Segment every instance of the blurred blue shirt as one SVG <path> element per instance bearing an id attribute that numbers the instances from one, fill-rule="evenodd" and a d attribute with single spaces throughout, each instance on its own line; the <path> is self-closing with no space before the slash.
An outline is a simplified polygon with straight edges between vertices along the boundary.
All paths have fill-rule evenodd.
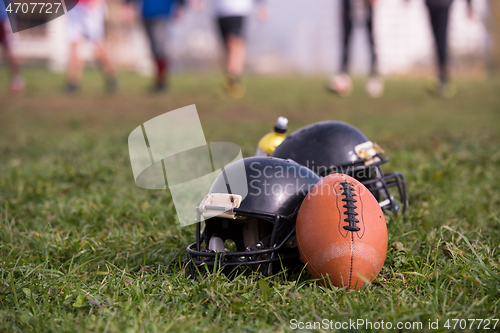
<path id="1" fill-rule="evenodd" d="M 6 10 L 4 5 L 4 1 L 2 0 L 0 0 L 0 21 L 3 21 L 7 19 L 8 18 Z"/>
<path id="2" fill-rule="evenodd" d="M 168 17 L 172 16 L 174 14 L 175 8 L 178 4 L 182 6 L 184 4 L 184 0 L 138 0 L 142 6 L 142 16 L 146 19 L 154 18 L 159 16 Z M 128 0 L 129 2 L 134 1 L 138 1 L 136 0 Z"/>

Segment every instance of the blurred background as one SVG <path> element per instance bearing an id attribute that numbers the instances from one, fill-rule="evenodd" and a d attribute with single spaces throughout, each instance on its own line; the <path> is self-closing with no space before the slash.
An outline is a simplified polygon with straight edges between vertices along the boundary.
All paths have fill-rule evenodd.
<path id="1" fill-rule="evenodd" d="M 247 70 L 254 73 L 267 74 L 285 73 L 324 74 L 336 72 L 340 63 L 341 25 L 341 1 L 319 0 L 309 2 L 298 0 L 269 0 L 268 4 L 270 13 L 269 19 L 262 23 L 252 16 L 248 20 L 247 43 L 248 51 Z M 434 44 L 427 10 L 423 0 L 378 0 L 374 10 L 374 30 L 379 60 L 379 67 L 381 75 L 394 75 L 411 74 L 420 76 L 432 74 L 434 67 Z M 492 0 L 473 0 L 474 15 L 471 20 L 467 17 L 466 0 L 455 0 L 451 9 L 449 27 L 449 47 L 452 55 L 451 68 L 454 74 L 479 76 L 484 77 L 491 74 L 499 67 L 500 51 L 500 3 Z M 201 11 L 194 11 L 188 7 L 181 18 L 172 26 L 170 49 L 173 70 L 179 72 L 185 70 L 214 70 L 220 66 L 220 44 L 210 4 Z M 108 0 L 108 14 L 106 20 L 106 38 L 114 62 L 118 69 L 127 69 L 143 74 L 151 74 L 153 69 L 146 37 L 140 22 L 124 23 L 121 14 L 122 0 Z M 23 63 L 35 63 L 57 71 L 63 71 L 67 66 L 69 56 L 65 28 L 67 16 L 65 15 L 43 25 L 14 34 L 13 47 Z M 351 69 L 353 74 L 363 74 L 368 72 L 369 58 L 366 29 L 363 23 L 354 22 Z M 87 45 L 83 52 L 85 58 L 90 61 L 92 57 L 91 45 Z M 21 20 L 18 25 L 28 24 Z"/>

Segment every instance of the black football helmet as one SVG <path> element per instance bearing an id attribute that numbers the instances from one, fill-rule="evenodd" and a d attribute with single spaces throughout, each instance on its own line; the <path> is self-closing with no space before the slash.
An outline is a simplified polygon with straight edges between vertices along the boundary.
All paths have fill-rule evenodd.
<path id="1" fill-rule="evenodd" d="M 338 121 L 322 121 L 302 128 L 289 135 L 276 149 L 271 156 L 287 159 L 291 159 L 309 168 L 321 177 L 334 173 L 342 173 L 352 176 L 364 184 L 377 199 L 382 208 L 396 213 L 400 210 L 404 212 L 407 206 L 407 194 L 404 176 L 399 172 L 384 174 L 382 170 L 381 165 L 389 161 L 389 158 L 383 156 L 384 152 L 377 144 L 372 142 L 357 128 L 347 123 Z M 399 203 L 389 191 L 392 187 L 396 188 L 399 195 Z"/>
<path id="2" fill-rule="evenodd" d="M 274 273 L 281 269 L 280 260 L 283 265 L 299 263 L 300 257 L 295 239 L 295 223 L 298 210 L 304 198 L 312 187 L 321 179 L 309 169 L 293 161 L 269 157 L 249 157 L 231 164 L 224 169 L 214 182 L 210 190 L 197 209 L 199 222 L 204 220 L 205 228 L 201 234 L 201 222 L 197 223 L 196 241 L 187 247 L 188 259 L 191 273 L 194 277 L 194 265 L 206 264 L 210 268 L 216 265 L 231 270 L 236 266 L 250 266 L 266 274 Z M 237 163 L 243 163 L 246 174 L 245 187 L 239 186 L 231 186 L 232 175 L 242 166 Z M 246 184 L 249 189 L 245 195 Z"/>

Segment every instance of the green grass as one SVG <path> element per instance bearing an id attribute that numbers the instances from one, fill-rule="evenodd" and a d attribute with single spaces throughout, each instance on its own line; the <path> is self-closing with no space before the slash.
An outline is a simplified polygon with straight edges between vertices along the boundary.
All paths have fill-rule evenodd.
<path id="1" fill-rule="evenodd" d="M 45 331 L 135 332 L 198 331 L 289 331 L 291 319 L 308 322 L 326 319 L 338 322 L 360 319 L 376 322 L 421 322 L 427 331 L 429 321 L 439 320 L 439 331 L 447 331 L 444 325 L 448 319 L 500 319 L 500 95 L 500 81 L 457 81 L 460 94 L 452 100 L 436 99 L 426 94 L 423 81 L 387 79 L 385 96 L 377 101 L 366 97 L 359 79 L 353 96 L 343 99 L 327 94 L 320 77 L 247 77 L 248 95 L 237 101 L 229 99 L 221 92 L 219 75 L 175 75 L 170 93 L 164 96 L 151 96 L 145 93 L 150 80 L 130 74 L 122 74 L 120 92 L 115 96 L 106 96 L 101 92 L 102 83 L 97 73 L 86 74 L 83 92 L 73 97 L 60 94 L 63 76 L 32 68 L 26 71 L 28 88 L 24 96 L 13 98 L 2 92 L 7 85 L 4 71 L 0 79 L 0 234 L 0 332 Z M 384 268 L 373 284 L 360 290 L 324 289 L 307 275 L 288 277 L 282 274 L 259 280 L 257 276 L 239 276 L 231 280 L 221 274 L 210 274 L 193 282 L 184 275 L 185 246 L 194 240 L 194 227 L 178 228 L 174 208 L 168 191 L 146 191 L 135 186 L 128 157 L 127 136 L 135 127 L 155 116 L 190 104 L 196 104 L 208 141 L 228 141 L 240 145 L 245 156 L 251 156 L 260 137 L 270 130 L 279 115 L 289 116 L 291 131 L 317 120 L 336 119 L 351 122 L 384 148 L 391 161 L 384 169 L 404 172 L 409 188 L 410 206 L 406 216 L 388 219 L 389 243 L 400 242 L 399 249 L 389 248 Z"/>

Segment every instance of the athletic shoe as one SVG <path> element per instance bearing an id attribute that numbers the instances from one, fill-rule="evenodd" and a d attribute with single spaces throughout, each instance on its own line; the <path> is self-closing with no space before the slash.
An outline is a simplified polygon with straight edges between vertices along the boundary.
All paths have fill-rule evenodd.
<path id="1" fill-rule="evenodd" d="M 241 98 L 246 94 L 246 88 L 243 84 L 239 83 L 234 83 L 228 90 L 229 95 L 234 98 L 236 99 Z"/>
<path id="2" fill-rule="evenodd" d="M 432 95 L 443 98 L 451 98 L 455 96 L 457 92 L 457 88 L 455 84 L 448 82 L 439 82 L 435 83 L 430 83 L 427 85 L 427 89 Z"/>
<path id="3" fill-rule="evenodd" d="M 228 76 L 225 81 L 223 85 L 228 94 L 235 99 L 241 98 L 245 95 L 246 91 L 246 90 L 245 86 L 241 83 L 239 78 L 233 78 Z"/>
<path id="4" fill-rule="evenodd" d="M 18 94 L 24 91 L 25 87 L 25 81 L 22 76 L 18 75 L 15 75 L 12 79 L 10 85 L 10 92 L 13 94 Z"/>
<path id="5" fill-rule="evenodd" d="M 367 92 L 371 97 L 376 98 L 381 97 L 384 92 L 384 83 L 381 77 L 379 76 L 370 76 L 370 77 L 367 82 L 365 88 Z"/>
<path id="6" fill-rule="evenodd" d="M 165 93 L 168 89 L 168 85 L 164 83 L 159 83 L 157 82 L 152 88 L 151 86 L 150 92 L 154 94 L 160 94 Z"/>
<path id="7" fill-rule="evenodd" d="M 67 82 L 63 89 L 64 92 L 68 94 L 73 94 L 80 90 L 80 86 L 78 84 Z"/>
<path id="8" fill-rule="evenodd" d="M 352 91 L 353 88 L 352 81 L 349 75 L 345 73 L 341 73 L 343 74 L 338 74 L 333 76 L 327 84 L 326 86 L 328 90 L 337 94 L 344 97 L 350 95 Z"/>
<path id="9" fill-rule="evenodd" d="M 117 81 L 115 78 L 111 78 L 106 80 L 106 92 L 109 94 L 114 94 L 116 93 L 118 88 Z"/>

